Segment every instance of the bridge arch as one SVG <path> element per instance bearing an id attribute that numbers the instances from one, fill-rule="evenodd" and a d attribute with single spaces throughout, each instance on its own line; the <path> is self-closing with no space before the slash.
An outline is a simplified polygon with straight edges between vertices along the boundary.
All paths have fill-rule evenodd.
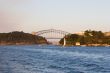
<path id="1" fill-rule="evenodd" d="M 34 35 L 38 35 L 39 36 L 45 37 L 47 39 L 47 41 L 51 42 L 53 44 L 53 41 L 52 40 L 54 40 L 55 43 L 55 40 L 57 40 L 57 43 L 59 43 L 60 39 L 63 38 L 65 35 L 71 34 L 71 33 L 65 31 L 62 31 L 62 30 L 56 30 L 56 29 L 48 29 L 48 30 L 42 30 L 34 33 Z M 50 40 L 51 40 L 51 41 Z"/>
<path id="2" fill-rule="evenodd" d="M 53 29 L 49 29 L 47 30 L 43 30 L 36 32 L 36 35 L 42 35 L 40 34 L 50 33 L 48 32 L 53 33 L 57 33 L 65 35 L 70 34 L 72 33 L 70 33 L 65 31 Z"/>

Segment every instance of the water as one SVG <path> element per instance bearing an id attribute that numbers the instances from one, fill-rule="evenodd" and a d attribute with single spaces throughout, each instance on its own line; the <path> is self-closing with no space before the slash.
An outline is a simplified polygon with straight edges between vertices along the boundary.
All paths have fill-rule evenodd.
<path id="1" fill-rule="evenodd" d="M 36 45 L 32 45 L 30 46 L 0 46 L 0 73 L 110 73 L 110 47 L 66 47 L 46 45 L 42 46 Z"/>

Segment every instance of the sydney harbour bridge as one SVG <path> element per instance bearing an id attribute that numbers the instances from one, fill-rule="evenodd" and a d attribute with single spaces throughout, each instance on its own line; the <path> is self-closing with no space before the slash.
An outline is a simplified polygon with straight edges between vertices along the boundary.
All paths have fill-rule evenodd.
<path id="1" fill-rule="evenodd" d="M 51 42 L 53 44 L 58 44 L 58 43 L 61 39 L 62 38 L 66 35 L 71 34 L 71 33 L 65 31 L 53 29 L 49 29 L 47 30 L 43 30 L 36 32 L 34 32 L 34 36 L 35 35 L 41 36 L 46 38 L 48 42 Z"/>

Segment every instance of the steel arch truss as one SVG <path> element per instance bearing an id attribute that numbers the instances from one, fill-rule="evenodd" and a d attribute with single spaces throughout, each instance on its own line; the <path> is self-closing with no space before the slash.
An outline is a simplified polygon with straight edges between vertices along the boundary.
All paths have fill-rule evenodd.
<path id="1" fill-rule="evenodd" d="M 52 29 L 48 29 L 50 30 L 44 30 L 36 32 L 36 35 L 41 35 L 47 33 L 57 33 L 65 35 L 70 34 L 70 33 L 60 30 Z"/>

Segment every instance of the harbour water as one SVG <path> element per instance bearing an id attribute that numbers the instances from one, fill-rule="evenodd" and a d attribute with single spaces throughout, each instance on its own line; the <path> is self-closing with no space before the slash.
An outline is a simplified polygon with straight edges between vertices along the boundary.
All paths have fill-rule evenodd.
<path id="1" fill-rule="evenodd" d="M 26 46 L 0 46 L 0 73 L 110 73 L 110 47 L 64 47 L 60 46 L 44 45 L 43 46 L 39 45 L 32 45 L 28 46 L 24 45 Z"/>

